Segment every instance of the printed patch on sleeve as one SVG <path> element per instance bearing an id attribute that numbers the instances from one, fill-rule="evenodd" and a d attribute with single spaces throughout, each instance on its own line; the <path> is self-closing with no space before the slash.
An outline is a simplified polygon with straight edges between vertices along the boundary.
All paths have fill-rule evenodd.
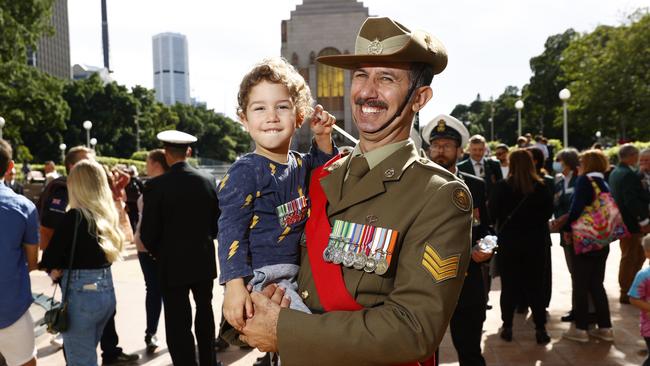
<path id="1" fill-rule="evenodd" d="M 426 271 L 430 273 L 436 283 L 451 279 L 456 278 L 458 274 L 458 270 L 460 255 L 458 254 L 450 256 L 446 258 L 442 258 L 434 248 L 427 244 L 426 243 L 423 255 L 422 264 Z"/>
<path id="2" fill-rule="evenodd" d="M 469 211 L 471 207 L 471 199 L 469 194 L 466 189 L 462 188 L 456 188 L 452 195 L 452 201 L 456 207 L 465 212 Z"/>

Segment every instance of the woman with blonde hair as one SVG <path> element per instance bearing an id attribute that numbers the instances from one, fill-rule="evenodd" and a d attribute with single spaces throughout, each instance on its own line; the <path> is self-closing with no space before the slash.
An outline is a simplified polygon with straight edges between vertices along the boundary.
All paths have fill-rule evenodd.
<path id="1" fill-rule="evenodd" d="M 589 342 L 589 335 L 607 341 L 614 341 L 612 325 L 607 295 L 603 284 L 607 259 L 609 252 L 609 247 L 604 245 L 601 249 L 582 253 L 573 252 L 573 270 L 572 274 L 573 286 L 574 318 L 575 322 L 568 331 L 563 334 L 564 338 L 584 343 Z M 596 197 L 596 188 L 602 192 L 609 193 L 610 189 L 603 175 L 608 171 L 610 165 L 606 156 L 601 150 L 591 149 L 581 153 L 579 159 L 579 176 L 576 182 L 567 221 L 563 230 L 564 241 L 573 248 L 572 224 L 579 219 L 586 207 L 592 205 Z M 589 321 L 588 313 L 590 296 L 593 301 L 598 328 L 589 330 Z"/>
<path id="2" fill-rule="evenodd" d="M 531 156 L 524 148 L 510 153 L 510 166 L 508 178 L 498 182 L 492 192 L 488 203 L 489 215 L 496 220 L 499 245 L 497 260 L 502 286 L 500 302 L 503 325 L 500 337 L 509 343 L 513 338 L 512 326 L 515 308 L 523 293 L 531 308 L 536 330 L 536 339 L 538 344 L 547 344 L 550 340 L 545 328 L 546 319 L 544 295 L 541 290 L 544 283 L 544 267 L 547 262 L 548 246 L 545 235 L 548 235 L 547 222 L 552 215 L 553 202 L 551 193 L 537 173 Z"/>
<path id="3" fill-rule="evenodd" d="M 97 365 L 96 347 L 101 337 L 104 327 L 114 312 L 116 303 L 110 266 L 115 261 L 119 259 L 125 237 L 119 228 L 119 220 L 105 172 L 99 163 L 89 160 L 83 160 L 75 165 L 68 176 L 69 206 L 63 220 L 54 233 L 48 247 L 44 252 L 40 267 L 46 269 L 55 281 L 61 280 L 60 284 L 67 298 L 68 320 L 68 330 L 62 333 L 67 364 L 71 366 L 82 365 Z M 76 241 L 73 252 L 72 245 L 76 235 Z"/>

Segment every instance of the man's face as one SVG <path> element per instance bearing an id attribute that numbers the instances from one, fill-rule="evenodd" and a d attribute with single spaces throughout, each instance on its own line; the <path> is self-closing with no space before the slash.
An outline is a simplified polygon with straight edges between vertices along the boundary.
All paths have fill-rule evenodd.
<path id="1" fill-rule="evenodd" d="M 650 153 L 645 153 L 640 156 L 639 165 L 640 170 L 645 173 L 650 173 Z"/>
<path id="2" fill-rule="evenodd" d="M 485 144 L 483 143 L 471 143 L 469 147 L 469 152 L 472 159 L 476 161 L 480 161 L 484 157 L 485 153 Z"/>
<path id="3" fill-rule="evenodd" d="M 496 158 L 500 161 L 499 162 L 503 163 L 507 162 L 508 156 L 508 152 L 504 149 L 496 149 L 495 154 Z"/>
<path id="4" fill-rule="evenodd" d="M 387 125 L 389 120 L 396 114 L 407 96 L 409 85 L 409 64 L 392 64 L 379 66 L 363 66 L 353 71 L 351 87 L 351 96 L 352 114 L 361 136 L 371 140 L 380 140 L 408 124 L 407 130 L 409 130 L 413 114 L 407 106 L 400 116 Z"/>
<path id="5" fill-rule="evenodd" d="M 455 140 L 444 138 L 439 138 L 432 141 L 428 150 L 430 159 L 434 162 L 449 170 L 455 165 L 459 155 L 462 151 Z"/>

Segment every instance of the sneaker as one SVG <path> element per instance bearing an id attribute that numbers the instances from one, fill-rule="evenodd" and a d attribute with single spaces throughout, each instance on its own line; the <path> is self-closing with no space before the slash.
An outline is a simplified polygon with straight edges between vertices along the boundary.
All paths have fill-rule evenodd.
<path id="1" fill-rule="evenodd" d="M 610 328 L 596 328 L 598 329 L 593 329 L 588 332 L 592 337 L 598 338 L 605 341 L 612 342 L 614 341 L 614 334 L 612 329 Z"/>
<path id="2" fill-rule="evenodd" d="M 154 353 L 155 351 L 159 346 L 159 342 L 157 339 L 156 335 L 150 334 L 146 334 L 145 338 L 146 350 L 147 353 Z"/>
<path id="3" fill-rule="evenodd" d="M 58 348 L 62 348 L 63 346 L 63 339 L 61 334 L 60 333 L 53 336 L 50 341 L 50 344 Z"/>
<path id="4" fill-rule="evenodd" d="M 562 336 L 567 339 L 572 340 L 583 343 L 587 343 L 589 341 L 589 337 L 587 331 L 585 330 L 581 330 L 576 328 L 572 325 L 568 331 L 564 332 Z"/>
<path id="5" fill-rule="evenodd" d="M 123 352 L 122 352 L 110 360 L 105 360 L 103 361 L 103 365 L 119 365 L 133 362 L 138 360 L 140 355 L 136 354 L 127 354 Z"/>

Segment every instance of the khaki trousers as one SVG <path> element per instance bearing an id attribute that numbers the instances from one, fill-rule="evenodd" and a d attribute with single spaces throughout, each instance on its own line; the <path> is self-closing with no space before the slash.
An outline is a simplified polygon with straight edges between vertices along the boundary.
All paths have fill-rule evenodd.
<path id="1" fill-rule="evenodd" d="M 634 279 L 636 274 L 641 268 L 646 258 L 641 243 L 642 237 L 642 233 L 631 233 L 630 237 L 620 240 L 621 257 L 619 269 L 619 281 L 621 297 L 622 300 L 628 300 L 628 296 L 627 293 Z"/>

